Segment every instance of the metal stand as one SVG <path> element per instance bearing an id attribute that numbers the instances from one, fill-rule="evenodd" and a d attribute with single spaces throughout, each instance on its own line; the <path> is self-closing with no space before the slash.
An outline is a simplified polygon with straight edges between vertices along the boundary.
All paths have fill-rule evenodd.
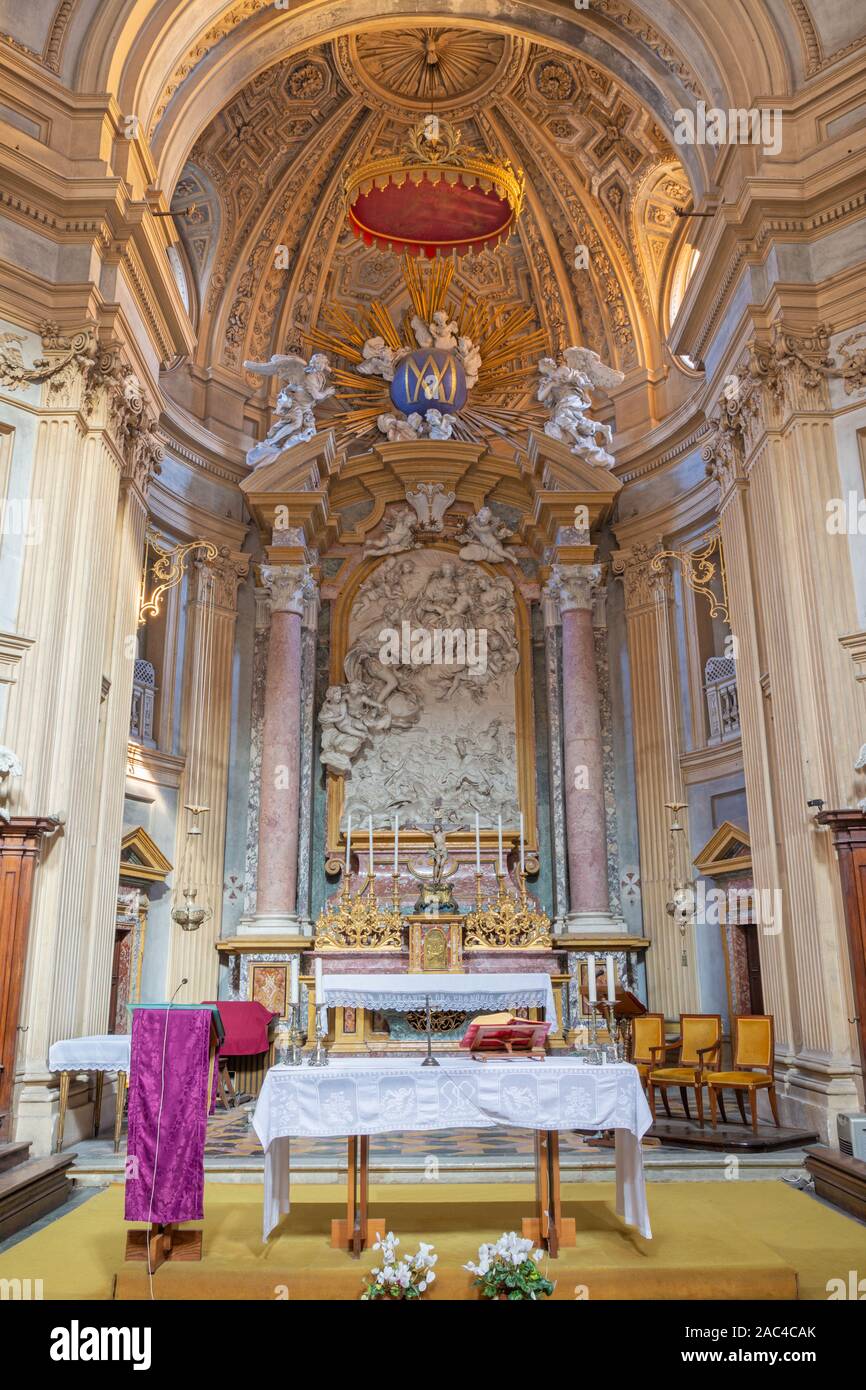
<path id="1" fill-rule="evenodd" d="M 426 998 L 426 1024 L 427 1046 L 427 1054 L 421 1066 L 429 1066 L 438 1067 L 439 1063 L 432 1053 L 431 1011 L 429 994 Z"/>
<path id="2" fill-rule="evenodd" d="M 316 1039 L 315 1046 L 308 1059 L 307 1065 L 311 1067 L 324 1067 L 328 1065 L 329 1060 L 326 1040 L 322 1030 L 318 1005 L 315 1010 L 316 1026 Z"/>

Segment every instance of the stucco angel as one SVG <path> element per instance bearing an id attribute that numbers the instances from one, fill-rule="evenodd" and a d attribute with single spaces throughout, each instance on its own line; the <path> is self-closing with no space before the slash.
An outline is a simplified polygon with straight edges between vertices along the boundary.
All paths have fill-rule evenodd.
<path id="1" fill-rule="evenodd" d="M 540 380 L 537 390 L 537 400 L 549 407 L 550 417 L 544 428 L 547 435 L 570 445 L 572 451 L 594 465 L 612 467 L 615 458 L 598 442 L 599 436 L 608 446 L 613 438 L 610 426 L 593 420 L 588 413 L 592 403 L 589 392 L 592 387 L 610 389 L 624 380 L 624 374 L 604 364 L 596 352 L 585 348 L 572 347 L 565 350 L 563 364 L 558 364 L 551 358 L 542 358 L 538 365 Z"/>
<path id="2" fill-rule="evenodd" d="M 331 366 L 325 354 L 314 354 L 307 363 L 299 355 L 273 355 L 265 364 L 245 360 L 244 368 L 259 375 L 279 378 L 282 384 L 275 406 L 275 418 L 264 440 L 248 451 L 247 461 L 253 467 L 273 461 L 286 449 L 297 443 L 313 437 L 316 432 L 315 408 L 335 393 L 335 387 L 328 382 Z"/>
<path id="3" fill-rule="evenodd" d="M 862 775 L 866 774 L 866 742 L 861 747 L 856 761 L 854 765 L 854 770 Z M 857 802 L 857 808 L 866 814 L 866 797 Z"/>
<path id="4" fill-rule="evenodd" d="M 411 324 L 418 346 L 422 348 L 432 348 L 438 350 L 455 350 L 458 345 L 458 326 L 456 321 L 449 320 L 447 311 L 440 309 L 434 312 L 430 320 L 426 322 L 418 315 L 413 316 Z"/>
<path id="5" fill-rule="evenodd" d="M 393 414 L 383 414 L 377 417 L 377 425 L 381 433 L 385 435 L 390 443 L 405 440 L 414 440 L 420 437 L 423 429 L 423 418 L 419 413 L 413 412 L 406 417 L 400 417 Z"/>
<path id="6" fill-rule="evenodd" d="M 399 355 L 385 341 L 381 336 L 375 336 L 366 340 L 362 349 L 363 360 L 358 365 L 357 369 L 360 374 L 367 375 L 377 375 L 388 381 L 393 380 L 397 360 Z"/>
<path id="7" fill-rule="evenodd" d="M 395 554 L 416 547 L 418 543 L 415 537 L 414 530 L 417 520 L 414 511 L 407 507 L 402 507 L 395 511 L 385 525 L 385 533 L 377 539 L 367 543 L 364 550 L 365 557 Z"/>
<path id="8" fill-rule="evenodd" d="M 479 349 L 473 342 L 471 338 L 464 336 L 459 336 L 457 342 L 457 353 L 463 366 L 467 389 L 471 390 L 477 383 L 482 363 L 482 357 Z"/>
<path id="9" fill-rule="evenodd" d="M 6 793 L 5 789 L 7 778 L 12 777 L 19 777 L 23 775 L 23 767 L 17 756 L 10 747 L 0 746 L 0 797 L 5 798 Z M 0 821 L 8 822 L 11 818 L 0 804 Z"/>
<path id="10" fill-rule="evenodd" d="M 425 419 L 425 431 L 430 439 L 437 440 L 449 440 L 452 436 L 456 417 L 452 414 L 440 412 L 437 408 L 432 408 L 427 411 Z"/>
<path id="11" fill-rule="evenodd" d="M 513 534 L 505 525 L 497 520 L 489 507 L 483 505 L 475 516 L 467 518 L 463 531 L 458 534 L 456 538 L 461 545 L 460 558 L 469 561 L 484 561 L 495 563 L 506 561 L 511 558 L 501 542 Z"/>

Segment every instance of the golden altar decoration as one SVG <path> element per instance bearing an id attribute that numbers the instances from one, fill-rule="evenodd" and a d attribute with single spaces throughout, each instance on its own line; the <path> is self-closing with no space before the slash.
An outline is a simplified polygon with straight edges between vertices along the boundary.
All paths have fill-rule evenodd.
<path id="1" fill-rule="evenodd" d="M 482 904 L 481 891 L 481 873 L 476 874 L 476 907 L 465 919 L 463 945 L 465 949 L 551 949 L 552 943 L 549 918 L 527 894 L 525 873 L 520 872 L 518 895 L 508 892 L 504 875 L 497 874 L 498 890 L 495 900 L 485 908 Z"/>
<path id="2" fill-rule="evenodd" d="M 344 950 L 401 951 L 403 943 L 403 920 L 400 915 L 397 876 L 393 875 L 394 891 L 391 907 L 383 909 L 376 897 L 373 877 L 369 875 L 364 886 L 353 896 L 346 880 L 338 899 L 331 899 L 320 914 L 316 924 L 315 943 L 316 950 Z"/>

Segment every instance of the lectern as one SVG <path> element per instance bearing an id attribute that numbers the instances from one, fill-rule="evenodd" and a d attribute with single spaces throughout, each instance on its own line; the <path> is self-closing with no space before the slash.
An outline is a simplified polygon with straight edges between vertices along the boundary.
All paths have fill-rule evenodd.
<path id="1" fill-rule="evenodd" d="M 146 1222 L 146 1229 L 127 1232 L 125 1259 L 147 1261 L 152 1271 L 168 1260 L 200 1260 L 202 1231 L 178 1230 L 178 1223 L 203 1219 L 204 1157 L 207 1118 L 211 1105 L 217 1051 L 224 1035 L 218 1010 L 212 1005 L 133 1005 L 129 1087 L 125 1209 L 126 1221 Z"/>

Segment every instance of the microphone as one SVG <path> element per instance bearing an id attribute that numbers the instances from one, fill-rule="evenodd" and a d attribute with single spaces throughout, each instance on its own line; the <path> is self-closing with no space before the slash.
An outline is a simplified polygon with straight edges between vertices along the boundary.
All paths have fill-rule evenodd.
<path id="1" fill-rule="evenodd" d="M 169 1006 L 173 1003 L 176 996 L 184 986 L 188 984 L 188 978 L 184 977 L 176 988 L 169 1001 Z"/>

